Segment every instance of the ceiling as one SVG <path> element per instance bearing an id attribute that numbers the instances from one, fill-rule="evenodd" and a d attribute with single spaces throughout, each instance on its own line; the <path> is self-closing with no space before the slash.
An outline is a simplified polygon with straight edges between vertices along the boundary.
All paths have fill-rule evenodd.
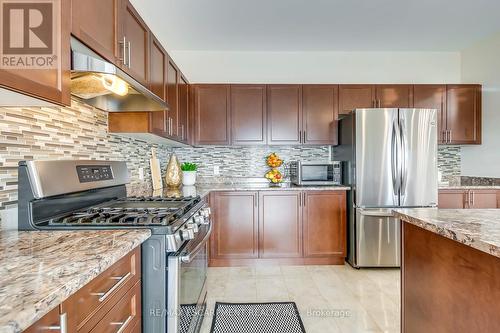
<path id="1" fill-rule="evenodd" d="M 168 50 L 255 51 L 458 51 L 483 38 L 500 31 L 500 1 L 496 0 L 250 0 L 130 0 Z"/>

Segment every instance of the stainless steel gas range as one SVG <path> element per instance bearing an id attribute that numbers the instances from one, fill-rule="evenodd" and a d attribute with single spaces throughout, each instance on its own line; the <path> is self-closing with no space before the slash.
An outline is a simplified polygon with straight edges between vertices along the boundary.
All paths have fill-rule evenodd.
<path id="1" fill-rule="evenodd" d="M 142 308 L 143 332 L 160 333 L 191 333 L 199 331 L 205 310 L 206 300 L 206 288 L 205 284 L 208 263 L 207 242 L 211 232 L 210 209 L 205 201 L 199 197 L 127 197 L 125 184 L 129 182 L 126 162 L 101 161 L 59 160 L 61 161 L 24 161 L 19 163 L 19 230 L 67 230 L 129 228 L 149 228 L 153 234 L 142 246 Z"/>

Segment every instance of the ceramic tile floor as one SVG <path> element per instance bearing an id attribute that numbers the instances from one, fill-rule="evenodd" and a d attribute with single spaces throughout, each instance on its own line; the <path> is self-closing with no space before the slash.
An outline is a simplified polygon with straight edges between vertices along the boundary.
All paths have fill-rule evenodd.
<path id="1" fill-rule="evenodd" d="M 307 333 L 331 333 L 384 332 L 393 333 L 400 332 L 400 271 L 396 269 L 367 269 L 357 270 L 346 264 L 342 266 L 285 266 L 253 267 L 210 268 L 208 278 L 208 314 L 213 313 L 215 301 L 226 302 L 241 302 L 294 301 L 297 305 Z M 211 315 L 205 318 L 201 332 L 210 333 Z"/>

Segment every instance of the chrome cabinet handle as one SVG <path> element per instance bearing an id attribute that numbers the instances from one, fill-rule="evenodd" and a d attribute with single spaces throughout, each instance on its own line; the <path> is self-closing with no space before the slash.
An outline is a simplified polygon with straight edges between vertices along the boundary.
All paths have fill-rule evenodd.
<path id="1" fill-rule="evenodd" d="M 59 319 L 59 326 L 51 326 L 45 327 L 41 330 L 45 329 L 48 330 L 56 330 L 60 332 L 61 333 L 68 333 L 67 326 L 67 313 L 62 313 L 64 314 L 60 314 Z"/>
<path id="2" fill-rule="evenodd" d="M 95 293 L 91 293 L 91 295 L 97 296 L 101 296 L 99 298 L 99 302 L 103 302 L 108 297 L 131 276 L 131 272 L 128 272 L 125 276 L 111 277 L 109 278 L 114 280 L 118 280 L 118 282 L 111 287 L 108 291 L 104 292 Z"/>
<path id="3" fill-rule="evenodd" d="M 452 141 L 452 130 L 449 130 L 449 143 L 453 142 Z"/>
<path id="4" fill-rule="evenodd" d="M 120 327 L 117 332 L 118 333 L 122 333 L 127 327 L 129 323 L 133 320 L 133 316 L 131 314 L 125 321 L 121 322 L 111 322 L 110 325 L 120 325 Z"/>
<path id="5" fill-rule="evenodd" d="M 128 63 L 127 65 L 130 70 L 131 66 L 131 43 L 129 40 L 127 44 L 128 46 L 128 59 L 127 63 Z"/>
<path id="6" fill-rule="evenodd" d="M 184 137 L 184 125 L 181 125 L 181 140 L 182 140 L 186 139 Z"/>
<path id="7" fill-rule="evenodd" d="M 303 133 L 303 143 L 306 143 L 306 130 L 304 130 Z"/>
<path id="8" fill-rule="evenodd" d="M 473 207 L 475 203 L 475 192 L 473 191 L 471 191 L 471 207 Z"/>
<path id="9" fill-rule="evenodd" d="M 120 46 L 121 44 L 122 50 L 122 57 L 120 58 L 119 59 L 125 67 L 126 65 L 127 67 L 126 54 L 126 38 L 124 35 L 122 41 L 119 41 Z"/>

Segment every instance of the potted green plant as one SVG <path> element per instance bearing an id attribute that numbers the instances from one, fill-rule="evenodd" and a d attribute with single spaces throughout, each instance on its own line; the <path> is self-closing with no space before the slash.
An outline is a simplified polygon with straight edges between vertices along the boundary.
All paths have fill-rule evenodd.
<path id="1" fill-rule="evenodd" d="M 181 165 L 181 169 L 183 174 L 183 178 L 182 182 L 184 186 L 190 186 L 194 185 L 196 181 L 196 177 L 197 165 L 193 163 L 186 162 Z"/>

